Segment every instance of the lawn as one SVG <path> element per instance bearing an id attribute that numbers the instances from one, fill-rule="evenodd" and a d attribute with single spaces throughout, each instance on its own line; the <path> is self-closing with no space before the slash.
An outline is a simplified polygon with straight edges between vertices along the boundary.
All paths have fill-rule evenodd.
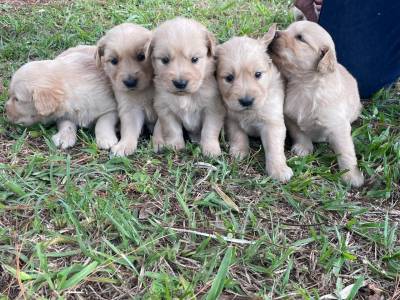
<path id="1" fill-rule="evenodd" d="M 265 175 L 263 151 L 259 140 L 253 140 L 251 156 L 241 162 L 233 160 L 227 155 L 227 142 L 222 138 L 223 156 L 215 160 L 203 157 L 198 146 L 189 144 L 182 153 L 167 152 L 155 156 L 148 137 L 142 138 L 136 153 L 128 158 L 109 158 L 108 152 L 97 149 L 92 130 L 80 130 L 78 144 L 70 150 L 60 151 L 50 142 L 56 128 L 39 126 L 27 128 L 11 125 L 1 114 L 0 119 L 0 299 L 24 298 L 29 299 L 127 299 L 238 299 L 317 299 L 327 294 L 339 295 L 346 286 L 350 292 L 349 299 L 400 299 L 400 237 L 398 227 L 400 219 L 400 85 L 381 92 L 364 104 L 363 116 L 353 125 L 353 135 L 361 169 L 366 177 L 366 185 L 355 190 L 341 183 L 335 157 L 325 144 L 318 145 L 314 154 L 301 158 L 287 152 L 288 162 L 296 174 L 288 184 L 279 184 Z M 93 44 L 113 25 L 128 21 L 152 28 L 166 19 L 180 15 L 195 18 L 211 29 L 222 42 L 234 35 L 261 36 L 274 21 L 282 28 L 293 21 L 288 9 L 290 0 L 250 1 L 190 1 L 186 0 L 102 1 L 48 1 L 44 4 L 0 4 L 0 111 L 7 98 L 7 88 L 12 72 L 29 60 L 52 58 L 65 49 L 80 44 Z"/>

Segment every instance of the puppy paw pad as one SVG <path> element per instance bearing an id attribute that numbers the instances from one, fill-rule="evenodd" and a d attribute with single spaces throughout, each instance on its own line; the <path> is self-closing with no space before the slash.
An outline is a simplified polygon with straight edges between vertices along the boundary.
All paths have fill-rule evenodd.
<path id="1" fill-rule="evenodd" d="M 240 160 L 246 157 L 249 153 L 248 149 L 243 149 L 232 147 L 231 147 L 229 152 L 230 156 L 231 156 L 235 158 Z"/>
<path id="2" fill-rule="evenodd" d="M 97 137 L 96 139 L 96 143 L 98 147 L 98 148 L 108 150 L 106 149 L 110 149 L 113 146 L 118 143 L 118 139 L 115 137 Z"/>
<path id="3" fill-rule="evenodd" d="M 363 185 L 364 181 L 364 177 L 362 173 L 358 170 L 357 169 L 348 172 L 342 175 L 342 177 L 343 181 L 349 184 L 354 187 L 359 187 Z"/>
<path id="4" fill-rule="evenodd" d="M 153 143 L 153 150 L 155 153 L 159 153 L 163 150 L 164 146 L 164 144 L 158 143 Z"/>
<path id="5" fill-rule="evenodd" d="M 280 181 L 280 182 L 284 183 L 289 181 L 293 175 L 293 172 L 291 168 L 287 166 L 283 166 L 281 167 L 277 167 L 272 170 L 268 172 L 269 176 L 276 180 Z"/>
<path id="6" fill-rule="evenodd" d="M 51 137 L 54 144 L 58 147 L 62 149 L 66 149 L 71 147 L 75 145 L 76 141 L 76 134 L 73 132 L 59 132 Z"/>
<path id="7" fill-rule="evenodd" d="M 304 144 L 300 144 L 296 143 L 298 144 L 294 144 L 291 150 L 293 152 L 297 155 L 300 156 L 306 156 L 312 153 L 313 151 L 313 146 L 312 144 L 308 145 Z"/>
<path id="8" fill-rule="evenodd" d="M 137 145 L 136 144 L 126 143 L 121 142 L 111 147 L 111 155 L 113 156 L 122 157 L 130 155 L 134 153 L 137 147 Z"/>
<path id="9" fill-rule="evenodd" d="M 210 142 L 208 143 L 201 143 L 202 154 L 210 157 L 215 157 L 221 155 L 221 150 L 220 146 L 218 142 Z"/>
<path id="10" fill-rule="evenodd" d="M 164 145 L 167 147 L 176 151 L 177 151 L 181 150 L 185 148 L 185 143 L 180 141 L 174 142 L 173 140 L 172 142 L 168 142 Z"/>

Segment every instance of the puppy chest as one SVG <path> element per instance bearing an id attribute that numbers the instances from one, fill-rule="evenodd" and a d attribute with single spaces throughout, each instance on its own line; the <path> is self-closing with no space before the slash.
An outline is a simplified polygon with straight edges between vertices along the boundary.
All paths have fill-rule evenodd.
<path id="1" fill-rule="evenodd" d="M 200 111 L 194 111 L 190 112 L 186 111 L 181 111 L 179 116 L 181 119 L 182 124 L 186 130 L 191 131 L 196 131 L 200 130 L 201 126 L 202 115 Z"/>
<path id="2" fill-rule="evenodd" d="M 240 127 L 245 131 L 247 135 L 251 136 L 256 137 L 260 136 L 260 131 L 263 126 L 265 126 L 262 122 L 258 122 L 253 120 L 243 119 L 240 122 Z"/>
<path id="3" fill-rule="evenodd" d="M 328 135 L 326 126 L 324 126 L 322 122 L 317 118 L 312 118 L 314 119 L 301 120 L 298 124 L 299 128 L 308 136 L 315 142 L 325 142 L 326 140 L 327 135 Z"/>

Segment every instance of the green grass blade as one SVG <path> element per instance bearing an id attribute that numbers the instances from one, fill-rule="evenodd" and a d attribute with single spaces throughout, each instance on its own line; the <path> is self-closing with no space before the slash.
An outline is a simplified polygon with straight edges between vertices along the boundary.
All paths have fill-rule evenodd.
<path id="1" fill-rule="evenodd" d="M 86 277 L 92 273 L 96 269 L 98 265 L 98 261 L 94 261 L 85 267 L 80 271 L 72 276 L 59 287 L 63 290 L 70 288 L 77 285 L 81 282 L 86 279 Z"/>
<path id="2" fill-rule="evenodd" d="M 347 300 L 351 300 L 354 299 L 354 298 L 361 287 L 363 286 L 364 278 L 365 277 L 361 276 L 359 277 L 358 277 L 352 288 L 348 297 L 347 296 Z"/>
<path id="3" fill-rule="evenodd" d="M 51 289 L 55 290 L 55 287 L 52 281 L 50 274 L 49 274 L 47 257 L 44 253 L 44 247 L 43 243 L 38 243 L 36 246 L 36 253 L 39 259 L 40 265 L 40 269 L 43 273 L 43 278 L 45 278 L 49 285 Z"/>
<path id="4" fill-rule="evenodd" d="M 18 196 L 22 197 L 26 195 L 26 193 L 22 187 L 16 182 L 8 179 L 1 175 L 0 180 L 4 186 L 6 188 L 10 191 L 14 193 Z"/>
<path id="5" fill-rule="evenodd" d="M 105 239 L 103 239 L 106 244 L 117 254 L 128 264 L 135 273 L 137 275 L 139 275 L 139 273 L 138 271 L 126 255 L 119 250 L 117 250 L 119 249 L 112 244 L 112 243 Z"/>
<path id="6" fill-rule="evenodd" d="M 25 281 L 32 280 L 37 278 L 37 275 L 33 274 L 29 274 L 25 272 L 20 270 L 19 272 L 19 276 L 21 280 L 21 281 Z M 3 264 L 2 267 L 6 270 L 12 275 L 15 277 L 17 277 L 17 270 L 12 267 L 8 265 Z"/>
<path id="7" fill-rule="evenodd" d="M 234 248 L 230 245 L 225 253 L 225 254 L 212 285 L 207 295 L 206 300 L 214 300 L 218 299 L 219 295 L 221 294 L 224 287 L 225 280 L 228 273 L 229 267 L 234 257 Z"/>

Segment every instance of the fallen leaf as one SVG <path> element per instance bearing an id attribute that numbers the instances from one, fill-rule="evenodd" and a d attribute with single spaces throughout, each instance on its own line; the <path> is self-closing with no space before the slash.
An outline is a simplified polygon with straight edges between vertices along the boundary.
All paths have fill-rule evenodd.
<path id="1" fill-rule="evenodd" d="M 320 298 L 322 300 L 328 300 L 333 299 L 331 300 L 340 299 L 347 299 L 349 296 L 355 284 L 351 284 L 340 291 L 338 296 L 332 293 L 332 294 L 325 295 Z M 366 286 L 366 282 L 362 282 L 361 284 L 361 288 L 362 287 Z"/>
<path id="2" fill-rule="evenodd" d="M 230 197 L 226 194 L 215 184 L 212 185 L 213 188 L 225 203 L 230 207 L 238 212 L 240 212 L 240 210 L 239 208 Z"/>

